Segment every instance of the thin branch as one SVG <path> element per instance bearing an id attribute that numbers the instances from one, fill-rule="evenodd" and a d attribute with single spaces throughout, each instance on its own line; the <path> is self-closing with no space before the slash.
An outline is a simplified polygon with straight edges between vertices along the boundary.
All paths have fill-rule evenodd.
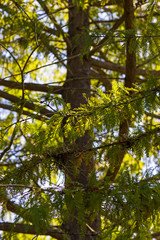
<path id="1" fill-rule="evenodd" d="M 159 52 L 158 54 L 149 59 L 145 61 L 141 64 L 140 64 L 136 67 L 138 68 L 145 65 L 146 64 L 150 62 L 154 59 L 158 57 L 159 56 L 160 56 Z"/>
<path id="2" fill-rule="evenodd" d="M 19 63 L 15 57 L 9 49 L 5 47 L 1 42 L 0 44 L 2 47 L 3 48 L 8 52 L 16 63 L 18 67 L 19 68 L 21 73 L 22 73 L 22 71 L 21 67 Z"/>
<path id="3" fill-rule="evenodd" d="M 42 0 L 38 0 L 38 2 L 42 8 L 45 12 L 46 14 L 51 20 L 54 24 L 57 30 L 58 31 L 62 34 L 63 38 L 67 45 L 69 49 L 72 49 L 72 45 L 68 37 L 67 38 L 67 34 L 62 30 L 62 28 L 57 22 L 53 14 L 50 14 L 49 10 L 46 4 Z"/>
<path id="4" fill-rule="evenodd" d="M 42 121 L 49 119 L 39 114 L 35 114 L 31 112 L 23 110 L 22 113 L 22 114 L 30 117 L 34 119 L 36 119 Z M 16 108 L 10 105 L 0 103 L 0 108 L 1 108 L 15 112 L 19 113 L 19 109 Z"/>
<path id="5" fill-rule="evenodd" d="M 10 141 L 7 147 L 5 147 L 5 149 L 1 152 L 0 157 L 0 161 L 3 157 L 11 147 L 14 141 L 17 131 L 18 127 L 18 123 L 20 119 L 21 115 L 23 111 L 24 103 L 25 105 L 24 96 L 24 77 L 23 72 L 31 56 L 34 51 L 32 51 L 32 52 L 28 58 L 25 64 L 24 63 L 24 68 L 22 69 L 18 61 L 9 49 L 7 48 L 2 44 L 0 44 L 12 57 L 13 59 L 16 63 L 20 71 L 21 75 L 22 83 L 21 81 L 22 89 L 22 99 L 19 101 L 20 105 L 20 106 L 17 118 L 17 123 L 14 128 L 11 136 Z"/>
<path id="6" fill-rule="evenodd" d="M 101 146 L 85 149 L 87 150 L 83 150 L 86 152 L 89 151 L 93 151 L 98 150 L 103 148 L 107 148 L 109 147 L 121 145 L 125 146 L 126 149 L 128 149 L 132 148 L 135 144 L 137 142 L 141 139 L 145 138 L 149 135 L 153 134 L 158 133 L 160 132 L 160 127 L 157 127 L 157 128 L 151 131 L 146 132 L 138 135 L 139 136 L 133 137 L 129 137 L 129 138 L 125 140 L 117 141 L 107 144 L 102 144 Z"/>
<path id="7" fill-rule="evenodd" d="M 69 10 L 67 9 L 72 7 L 62 7 L 60 8 L 59 8 L 53 11 L 54 12 L 49 12 L 47 15 L 48 16 L 49 15 L 53 15 L 58 12 L 62 11 L 65 12 L 62 10 L 67 10 L 65 9 Z M 39 21 L 46 17 L 46 14 L 47 13 L 44 13 L 40 15 L 42 16 L 38 18 Z M 56 32 L 57 32 L 57 31 L 56 30 Z"/>
<path id="8" fill-rule="evenodd" d="M 13 126 L 17 124 L 17 122 L 13 122 L 13 123 L 4 128 L 2 127 L 0 131 L 4 131 L 7 130 Z M 19 120 L 19 123 L 25 122 L 31 119 L 32 118 L 25 118 L 27 119 L 23 119 Z"/>
<path id="9" fill-rule="evenodd" d="M 36 50 L 39 46 L 38 44 L 31 52 L 28 57 L 23 67 L 22 72 L 24 73 L 26 67 L 31 57 Z"/>
<path id="10" fill-rule="evenodd" d="M 14 139 L 16 135 L 17 129 L 17 123 L 13 130 L 10 140 L 10 141 L 7 147 L 5 147 L 5 149 L 1 152 L 0 157 L 0 161 L 3 157 L 11 147 L 13 143 Z M 17 122 L 18 124 L 18 121 Z"/>
<path id="11" fill-rule="evenodd" d="M 60 61 L 62 65 L 67 69 L 67 65 L 66 65 L 61 57 L 60 55 L 59 57 L 59 55 L 56 48 L 52 45 L 49 45 L 47 41 L 45 41 L 45 38 L 44 40 L 43 35 L 41 35 L 41 41 L 44 45 L 50 52 L 54 54 L 54 56 L 58 59 L 59 63 Z"/>
<path id="12" fill-rule="evenodd" d="M 18 8 L 23 12 L 24 12 L 24 13 L 31 22 L 33 26 L 33 29 L 35 33 L 36 44 L 38 45 L 37 35 L 36 30 L 36 25 L 34 21 L 32 19 L 22 7 L 19 3 L 13 0 L 12 1 L 16 6 Z"/>
<path id="13" fill-rule="evenodd" d="M 50 63 L 43 65 L 34 69 L 29 70 L 23 73 L 24 74 L 28 74 L 37 70 L 39 70 L 46 67 L 52 66 L 57 64 L 62 63 L 68 60 L 76 58 L 80 56 L 80 54 L 75 54 L 77 55 L 74 55 L 70 57 L 60 60 Z M 17 74 L 6 76 L 8 77 L 2 78 L 5 79 L 13 77 L 20 76 L 21 74 L 22 73 L 17 73 Z"/>
<path id="14" fill-rule="evenodd" d="M 101 48 L 103 47 L 106 42 L 110 37 L 110 35 L 111 34 L 107 35 L 99 42 L 97 46 L 96 46 L 90 51 L 89 56 L 90 57 Z M 120 19 L 119 18 L 117 22 L 116 20 L 116 22 L 113 26 L 109 31 L 109 33 L 110 33 L 114 32 L 123 22 L 125 18 L 124 19 L 124 14 Z"/>

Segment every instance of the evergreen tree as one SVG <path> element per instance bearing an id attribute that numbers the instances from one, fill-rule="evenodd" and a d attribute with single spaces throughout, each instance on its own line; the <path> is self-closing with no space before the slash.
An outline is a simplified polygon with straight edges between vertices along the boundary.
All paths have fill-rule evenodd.
<path id="1" fill-rule="evenodd" d="M 159 182 L 160 178 L 159 161 L 160 137 L 159 107 L 160 103 L 159 66 L 160 45 L 159 41 L 160 31 L 160 4 L 153 0 L 104 0 L 100 1 L 92 0 L 1 0 L 0 7 L 0 107 L 1 111 L 0 128 L 0 185 L 1 219 L 0 223 L 1 239 L 39 239 L 80 240 L 159 239 L 160 209 L 160 189 Z"/>

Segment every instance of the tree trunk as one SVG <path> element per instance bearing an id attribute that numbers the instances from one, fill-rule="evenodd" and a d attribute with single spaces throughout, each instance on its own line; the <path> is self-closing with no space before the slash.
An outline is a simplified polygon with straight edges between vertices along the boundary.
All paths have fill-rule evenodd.
<path id="1" fill-rule="evenodd" d="M 77 108 L 82 104 L 86 104 L 87 100 L 90 96 L 90 64 L 87 59 L 82 57 L 82 51 L 84 50 L 85 38 L 88 29 L 89 23 L 88 13 L 89 9 L 84 10 L 80 7 L 74 6 L 71 0 L 69 2 L 69 37 L 73 46 L 71 50 L 68 45 L 67 55 L 68 59 L 67 68 L 67 77 L 64 85 L 65 89 L 63 93 L 63 98 L 66 103 L 70 103 L 72 109 Z M 66 186 L 68 180 L 80 184 L 86 188 L 88 184 L 89 174 L 94 168 L 94 163 L 92 157 L 88 160 L 88 158 L 83 154 L 80 164 L 76 166 L 77 159 L 74 156 L 69 159 L 73 158 L 70 162 L 66 167 L 65 180 L 66 178 Z M 72 215 L 67 223 L 64 223 L 64 227 L 65 231 L 69 234 L 71 240 L 82 240 L 96 239 L 96 236 L 90 236 L 87 234 L 91 234 L 91 230 L 87 231 L 85 236 L 81 237 L 81 229 L 77 221 L 77 212 L 75 209 L 74 216 Z M 91 139 L 87 131 L 83 137 L 76 139 L 76 147 L 79 151 L 83 151 L 87 147 L 91 146 Z M 88 213 L 86 216 L 86 221 L 89 225 L 94 231 L 98 231 L 100 226 L 100 221 L 98 216 L 91 223 L 90 221 Z M 75 171 L 75 167 L 78 167 L 77 171 Z M 86 199 L 89 195 L 87 197 L 87 190 L 86 193 Z M 67 139 L 66 142 L 67 145 Z M 87 205 L 86 208 L 87 211 Z"/>

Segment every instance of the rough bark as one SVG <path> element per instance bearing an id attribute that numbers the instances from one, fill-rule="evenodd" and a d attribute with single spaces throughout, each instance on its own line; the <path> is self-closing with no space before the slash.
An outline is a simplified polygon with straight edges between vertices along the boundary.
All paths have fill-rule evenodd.
<path id="1" fill-rule="evenodd" d="M 84 50 L 85 40 L 85 36 L 87 32 L 89 24 L 88 9 L 83 10 L 81 7 L 73 6 L 72 0 L 70 0 L 69 5 L 74 7 L 69 8 L 69 37 L 71 41 L 72 49 L 68 48 L 67 53 L 68 57 L 67 72 L 67 76 L 66 81 L 64 85 L 63 98 L 66 103 L 70 103 L 72 109 L 77 108 L 82 104 L 86 104 L 87 100 L 90 96 L 90 63 L 87 58 L 82 56 L 82 51 Z M 93 159 L 88 160 L 85 154 L 82 155 L 81 163 L 76 166 L 77 162 L 76 157 L 72 156 L 70 158 L 70 163 L 66 164 L 66 169 L 65 173 L 66 185 L 69 178 L 74 184 L 79 183 L 83 186 L 87 186 L 90 171 L 94 169 L 93 163 Z M 88 236 L 91 232 L 89 229 L 84 237 L 81 236 L 81 230 L 77 220 L 77 214 L 76 209 L 74 213 L 67 223 L 64 223 L 64 228 L 68 233 L 70 235 L 70 239 L 82 240 L 96 239 L 96 236 Z M 86 131 L 83 137 L 77 139 L 75 143 L 76 147 L 81 151 L 91 146 L 91 141 L 90 137 Z M 95 231 L 99 230 L 99 218 L 96 218 L 91 224 L 89 220 L 89 215 L 86 215 L 86 222 L 88 222 L 90 227 Z M 72 58 L 72 56 L 77 56 L 76 58 Z M 65 119 L 64 122 L 65 125 Z M 86 208 L 87 211 L 87 205 Z"/>

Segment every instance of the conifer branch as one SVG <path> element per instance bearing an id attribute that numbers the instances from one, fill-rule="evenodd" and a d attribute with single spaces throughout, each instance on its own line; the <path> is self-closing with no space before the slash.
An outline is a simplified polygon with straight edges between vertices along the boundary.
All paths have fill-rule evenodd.
<path id="1" fill-rule="evenodd" d="M 157 58 L 160 54 L 158 52 L 158 54 L 148 59 L 137 66 L 137 68 L 141 67 L 147 64 L 153 60 L 153 59 Z"/>

